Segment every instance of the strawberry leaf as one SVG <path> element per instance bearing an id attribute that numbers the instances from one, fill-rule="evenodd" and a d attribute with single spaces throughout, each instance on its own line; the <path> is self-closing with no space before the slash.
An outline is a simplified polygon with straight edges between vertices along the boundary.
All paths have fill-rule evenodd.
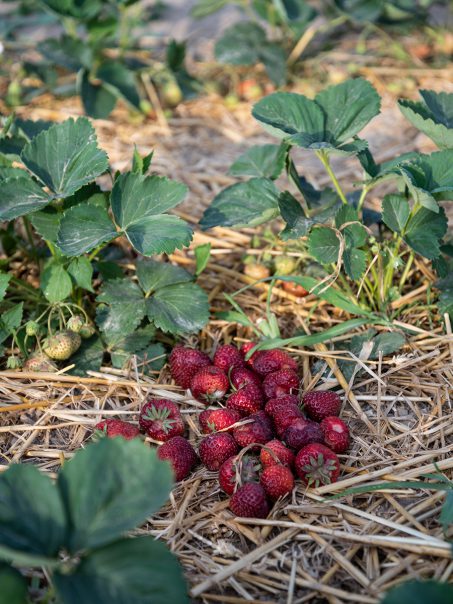
<path id="1" fill-rule="evenodd" d="M 35 181 L 30 178 L 26 172 L 22 170 L 23 176 L 17 177 L 13 177 L 0 181 L 2 193 L 2 201 L 0 209 L 0 221 L 7 221 L 30 213 L 43 208 L 50 203 L 51 198 Z"/>
<path id="2" fill-rule="evenodd" d="M 60 302 L 69 297 L 72 292 L 73 287 L 71 277 L 62 265 L 51 263 L 44 270 L 41 275 L 40 286 L 47 300 L 52 303 Z"/>
<path id="3" fill-rule="evenodd" d="M 112 240 L 118 235 L 114 225 L 107 212 L 103 207 L 85 202 L 77 205 L 70 208 L 62 215 L 58 231 L 57 244 L 61 251 L 68 256 L 78 256 L 83 253 L 88 252 L 101 243 Z"/>
<path id="4" fill-rule="evenodd" d="M 309 254 L 322 264 L 328 264 L 337 262 L 340 248 L 340 240 L 334 230 L 328 227 L 320 227 L 312 229 L 308 239 L 309 249 Z"/>
<path id="5" fill-rule="evenodd" d="M 146 300 L 146 310 L 149 320 L 162 330 L 173 334 L 188 333 L 194 333 L 200 330 L 207 322 L 209 318 L 209 306 L 207 294 L 197 285 L 193 283 L 180 283 L 157 290 L 151 297 Z"/>
<path id="6" fill-rule="evenodd" d="M 69 371 L 70 375 L 86 376 L 88 371 L 99 371 L 102 365 L 104 354 L 104 347 L 100 338 L 96 336 L 92 336 L 91 338 L 82 341 L 81 345 L 75 354 L 71 356 L 70 362 L 76 366 Z"/>
<path id="7" fill-rule="evenodd" d="M 141 524 L 166 501 L 172 486 L 172 474 L 169 464 L 158 461 L 155 450 L 150 450 L 138 439 L 128 441 L 118 438 L 102 440 L 79 451 L 73 459 L 65 464 L 59 474 L 57 483 L 69 521 L 69 529 L 67 537 L 68 551 L 76 552 L 82 549 L 97 548 L 115 541 L 126 532 Z"/>
<path id="8" fill-rule="evenodd" d="M 399 100 L 399 106 L 401 111 L 406 118 L 419 130 L 434 141 L 437 146 L 441 149 L 449 149 L 453 148 L 453 94 L 444 92 L 439 93 L 427 90 L 421 90 L 420 93 L 424 102 L 417 102 L 406 100 Z"/>
<path id="9" fill-rule="evenodd" d="M 439 213 L 433 212 L 423 207 L 421 207 L 415 215 L 411 217 L 406 226 L 404 238 L 407 244 L 424 257 L 430 259 L 437 258 L 440 254 L 440 249 L 441 241 L 447 230 L 448 224 L 444 209 L 439 207 Z"/>
<path id="10" fill-rule="evenodd" d="M 400 604 L 403 602 L 409 602 L 412 604 L 425 604 L 428 602 L 435 604 L 445 603 L 453 601 L 453 588 L 451 585 L 432 580 L 420 581 L 422 580 L 412 580 L 395 587 L 388 592 L 382 600 L 381 604 Z"/>
<path id="11" fill-rule="evenodd" d="M 29 601 L 28 596 L 28 586 L 25 577 L 15 568 L 7 564 L 0 563 L 0 583 L 2 590 L 2 599 L 9 604 L 28 604 Z"/>
<path id="12" fill-rule="evenodd" d="M 184 269 L 178 266 L 174 266 L 169 263 L 160 262 L 153 260 L 146 260 L 137 262 L 137 275 L 139 283 L 144 292 L 148 295 L 152 292 L 167 286 L 182 283 L 193 281 L 193 276 Z"/>
<path id="13" fill-rule="evenodd" d="M 67 271 L 70 275 L 76 285 L 81 288 L 91 292 L 94 292 L 92 285 L 93 268 L 91 263 L 85 255 L 72 260 L 67 267 Z"/>
<path id="14" fill-rule="evenodd" d="M 382 218 L 384 223 L 392 230 L 397 233 L 401 233 L 405 227 L 410 214 L 410 207 L 408 202 L 404 197 L 397 195 L 386 195 L 382 202 Z"/>
<path id="15" fill-rule="evenodd" d="M 101 293 L 97 298 L 99 305 L 96 312 L 96 323 L 109 342 L 120 341 L 127 335 L 133 332 L 145 316 L 145 302 L 143 294 L 139 287 L 134 283 L 126 279 L 115 279 L 104 282 Z"/>
<path id="16" fill-rule="evenodd" d="M 437 201 L 453 199 L 453 149 L 433 153 L 430 155 L 420 155 L 410 163 L 406 163 L 400 167 L 400 171 L 415 201 L 421 204 L 429 210 L 437 213 L 438 207 Z"/>
<path id="17" fill-rule="evenodd" d="M 114 602 L 126 602 L 130 604 L 166 604 L 170 602 L 181 604 L 188 604 L 189 601 L 181 567 L 177 559 L 163 543 L 147 536 L 143 536 L 131 539 L 123 539 L 95 551 L 84 557 L 74 572 L 70 574 L 55 573 L 53 577 L 57 591 L 66 604 L 92 603 L 107 604 Z M 118 515 L 125 517 L 119 508 Z M 150 564 L 143 563 L 150 560 Z M 148 492 L 154 493 L 155 489 Z"/>
<path id="18" fill-rule="evenodd" d="M 307 217 L 302 206 L 299 202 L 290 192 L 285 191 L 280 194 L 278 202 L 281 215 L 286 224 L 285 228 L 280 232 L 279 236 L 284 242 L 292 239 L 297 239 L 306 235 L 315 221 Z"/>
<path id="19" fill-rule="evenodd" d="M 253 146 L 238 158 L 231 166 L 228 173 L 233 176 L 244 176 L 268 178 L 274 180 L 279 177 L 285 165 L 286 156 L 288 151 L 288 146 L 283 143 L 279 145 L 270 144 Z"/>

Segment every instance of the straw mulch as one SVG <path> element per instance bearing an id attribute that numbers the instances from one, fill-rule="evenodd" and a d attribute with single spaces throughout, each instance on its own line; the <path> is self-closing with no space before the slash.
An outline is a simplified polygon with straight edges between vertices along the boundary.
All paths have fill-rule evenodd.
<path id="1" fill-rule="evenodd" d="M 213 474 L 201 468 L 174 489 L 169 503 L 141 530 L 166 540 L 184 566 L 194 602 L 293 604 L 305 602 L 351 602 L 375 603 L 385 591 L 408 576 L 451 580 L 453 565 L 450 546 L 438 521 L 444 493 L 397 488 L 329 500 L 325 498 L 349 487 L 413 479 L 438 470 L 452 478 L 453 427 L 451 423 L 453 382 L 453 338 L 450 325 L 416 307 L 424 299 L 432 276 L 426 264 L 414 266 L 406 299 L 407 307 L 395 329 L 409 324 L 419 329 L 396 357 L 370 361 L 365 352 L 354 360 L 357 372 L 349 384 L 337 367 L 336 359 L 352 357 L 335 341 L 335 351 L 324 345 L 291 351 L 300 361 L 304 388 L 336 388 L 344 397 L 343 416 L 352 429 L 353 445 L 348 455 L 341 456 L 342 476 L 337 484 L 308 491 L 299 483 L 291 498 L 278 503 L 267 520 L 243 520 L 234 518 Z M 181 405 L 194 445 L 200 438 L 197 416 L 204 407 L 173 386 L 167 369 L 149 379 L 133 364 L 123 373 L 107 367 L 82 379 L 62 373 L 54 375 L 0 372 L 0 447 L 3 469 L 11 462 L 33 463 L 51 474 L 90 438 L 94 424 L 109 415 L 136 421 L 142 401 L 150 394 L 172 398 Z M 241 106 L 237 112 L 229 113 L 217 99 L 207 98 L 182 107 L 171 122 L 132 125 L 120 108 L 113 122 L 96 122 L 102 146 L 108 150 L 114 169 L 124 169 L 130 161 L 133 142 L 142 153 L 157 148 L 155 170 L 188 183 L 191 192 L 180 213 L 194 222 L 214 194 L 233 180 L 225 175 L 230 162 L 247 146 L 270 140 L 249 117 L 249 106 Z M 196 232 L 195 243 L 212 241 L 212 260 L 199 282 L 209 292 L 213 312 L 227 307 L 222 293 L 235 291 L 250 281 L 240 271 L 242 255 L 250 250 L 251 231 L 216 230 L 206 234 Z M 296 330 L 315 333 L 349 317 L 309 297 L 300 302 L 276 287 L 273 294 L 273 311 L 278 315 L 283 336 L 293 335 Z M 414 132 L 384 100 L 385 113 L 369 135 L 379 148 L 379 161 L 409 149 L 406 141 Z M 211 352 L 217 344 L 249 339 L 252 335 L 244 328 L 213 318 L 198 339 L 189 342 Z M 60 119 L 80 113 L 73 100 L 57 104 L 41 103 L 26 111 L 29 118 Z M 240 294 L 236 300 L 253 319 L 263 316 L 267 286 L 262 285 Z M 318 186 L 326 183 L 314 159 L 303 156 L 305 170 Z M 190 269 L 193 265 L 193 252 L 177 253 L 171 259 Z M 357 165 L 350 163 L 342 173 L 352 181 L 359 175 Z M 413 148 L 430 148 L 425 138 L 411 138 Z"/>

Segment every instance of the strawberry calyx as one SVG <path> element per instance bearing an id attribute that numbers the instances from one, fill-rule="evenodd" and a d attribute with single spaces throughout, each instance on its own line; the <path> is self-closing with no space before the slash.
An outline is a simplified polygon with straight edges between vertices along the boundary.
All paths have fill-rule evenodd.
<path id="1" fill-rule="evenodd" d="M 147 408 L 146 412 L 144 413 L 142 417 L 147 420 L 154 422 L 159 422 L 161 428 L 166 434 L 169 433 L 172 427 L 176 420 L 169 417 L 171 412 L 169 408 L 162 408 L 158 409 L 153 405 Z"/>
<path id="2" fill-rule="evenodd" d="M 303 466 L 303 469 L 309 486 L 313 486 L 317 488 L 322 485 L 326 485 L 331 483 L 331 475 L 335 472 L 336 464 L 334 460 L 325 460 L 323 453 L 319 453 L 317 457 L 311 456 L 309 463 Z"/>

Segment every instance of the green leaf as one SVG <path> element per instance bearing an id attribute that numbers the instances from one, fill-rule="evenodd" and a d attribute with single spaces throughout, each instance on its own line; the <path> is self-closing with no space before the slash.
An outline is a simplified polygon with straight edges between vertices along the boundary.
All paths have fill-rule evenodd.
<path id="1" fill-rule="evenodd" d="M 138 329 L 134 332 L 129 334 L 124 337 L 120 338 L 117 337 L 110 341 L 107 338 L 107 349 L 110 353 L 113 367 L 122 368 L 132 355 L 136 354 L 146 349 L 150 344 L 155 335 L 156 330 L 153 325 L 148 324 L 144 328 Z"/>
<path id="2" fill-rule="evenodd" d="M 417 604 L 444 604 L 453 601 L 453 586 L 435 581 L 431 580 L 425 581 L 415 580 L 408 581 L 390 590 L 380 604 L 400 604 L 404 603 Z"/>
<path id="3" fill-rule="evenodd" d="M 411 217 L 406 226 L 404 239 L 409 246 L 413 248 L 416 252 L 429 259 L 437 258 L 440 253 L 440 243 L 447 230 L 448 224 L 444 209 L 440 208 L 438 213 L 433 212 L 423 207 L 421 207 L 414 216 Z"/>
<path id="4" fill-rule="evenodd" d="M 70 208 L 64 213 L 61 219 L 58 233 L 57 244 L 63 253 L 68 256 L 77 256 L 91 250 L 101 243 L 109 241 L 116 237 L 118 234 L 112 221 L 109 216 L 107 211 L 102 207 L 85 202 Z"/>
<path id="5" fill-rule="evenodd" d="M 279 177 L 285 165 L 288 148 L 286 144 L 277 145 L 271 144 L 253 146 L 238 158 L 230 167 L 229 172 L 232 176 L 244 176 L 268 178 L 274 180 Z"/>
<path id="6" fill-rule="evenodd" d="M 65 68 L 71 71 L 78 72 L 83 66 L 90 70 L 93 59 L 91 47 L 82 40 L 64 34 L 60 39 L 50 38 L 44 40 L 37 45 L 37 49 L 46 59 L 52 63 Z"/>
<path id="7" fill-rule="evenodd" d="M 312 230 L 309 236 L 308 242 L 309 246 L 309 254 L 319 262 L 323 264 L 337 263 L 338 257 L 340 246 L 340 240 L 333 229 L 326 227 L 317 227 Z"/>
<path id="8" fill-rule="evenodd" d="M 199 245 L 194 248 L 194 252 L 196 261 L 196 266 L 195 275 L 198 277 L 206 268 L 208 264 L 210 259 L 211 247 L 211 243 L 208 243 Z"/>
<path id="9" fill-rule="evenodd" d="M 96 311 L 96 322 L 99 327 L 106 335 L 109 341 L 116 339 L 120 340 L 135 330 L 145 316 L 145 302 L 143 293 L 137 285 L 128 279 L 113 279 L 107 281 L 103 284 L 101 294 L 96 298 L 99 305 Z M 106 304 L 109 306 L 102 306 Z"/>
<path id="10" fill-rule="evenodd" d="M 0 300 L 3 300 L 4 296 L 5 296 L 8 285 L 12 275 L 4 273 L 0 273 Z"/>
<path id="11" fill-rule="evenodd" d="M 56 589 L 66 604 L 121 604 L 166 604 L 170 603 L 189 604 L 187 593 L 182 571 L 177 559 L 164 544 L 147 536 L 120 540 L 94 552 L 85 557 L 72 574 L 55 573 L 54 578 Z M 119 515 L 123 515 L 119 509 Z"/>
<path id="12" fill-rule="evenodd" d="M 265 42 L 260 49 L 260 61 L 264 64 L 267 74 L 276 86 L 282 86 L 286 83 L 287 75 L 286 61 L 287 57 L 285 50 L 278 42 Z"/>
<path id="13" fill-rule="evenodd" d="M 184 269 L 178 266 L 175 266 L 169 263 L 154 261 L 156 260 L 147 260 L 137 262 L 137 276 L 140 285 L 147 295 L 154 291 L 177 283 L 183 283 L 193 281 L 193 276 Z"/>
<path id="14" fill-rule="evenodd" d="M 72 460 L 67 461 L 59 473 L 57 483 L 69 521 L 68 550 L 73 553 L 83 549 L 97 548 L 114 541 L 125 533 L 141 524 L 166 501 L 172 486 L 172 472 L 169 464 L 158 460 L 155 450 L 150 450 L 139 438 L 127 441 L 121 438 L 102 439 L 79 450 Z M 123 565 L 127 562 L 123 557 Z M 150 573 L 150 567 L 145 572 Z"/>
<path id="15" fill-rule="evenodd" d="M 453 94 L 444 92 L 437 93 L 433 91 L 421 90 L 420 93 L 424 102 L 417 102 L 405 100 L 399 100 L 399 106 L 401 111 L 406 118 L 419 130 L 434 141 L 437 146 L 442 149 L 449 149 L 453 148 Z"/>
<path id="16" fill-rule="evenodd" d="M 41 275 L 40 287 L 48 301 L 52 303 L 60 302 L 69 297 L 72 292 L 73 287 L 71 278 L 67 271 L 60 265 L 52 263 L 45 268 Z"/>
<path id="17" fill-rule="evenodd" d="M 51 198 L 42 189 L 39 185 L 23 172 L 25 176 L 17 178 L 11 178 L 1 181 L 2 199 L 0 210 L 0 221 L 8 221 L 35 211 L 41 209 L 51 202 Z"/>
<path id="18" fill-rule="evenodd" d="M 74 259 L 71 261 L 67 268 L 68 272 L 74 281 L 76 285 L 90 292 L 94 292 L 92 285 L 93 268 L 91 263 L 86 257 L 82 256 Z"/>
<path id="19" fill-rule="evenodd" d="M 358 215 L 358 211 L 353 207 L 348 205 L 342 205 L 335 216 L 335 224 L 338 230 L 340 229 L 345 239 L 346 248 L 357 247 L 363 246 L 366 242 L 367 236 L 367 232 L 363 225 L 362 225 Z M 349 226 L 343 226 L 347 224 Z"/>
<path id="20" fill-rule="evenodd" d="M 0 563 L 0 600 L 5 604 L 26 604 L 29 602 L 28 597 L 27 581 L 18 570 L 9 565 Z"/>
<path id="21" fill-rule="evenodd" d="M 14 125 L 18 128 L 23 132 L 27 139 L 31 140 L 40 133 L 48 129 L 56 123 L 52 121 L 23 119 L 18 117 L 14 121 Z"/>
<path id="22" fill-rule="evenodd" d="M 56 556 L 60 549 L 66 543 L 66 520 L 64 510 L 57 490 L 49 477 L 45 475 L 30 464 L 16 464 L 11 466 L 0 475 L 0 545 L 29 554 L 36 554 L 46 556 Z"/>
<path id="23" fill-rule="evenodd" d="M 449 529 L 453 524 L 453 483 L 448 491 L 447 490 L 445 501 L 444 501 L 439 519 L 439 521 L 442 525 L 445 531 Z"/>
<path id="24" fill-rule="evenodd" d="M 314 221 L 306 216 L 303 208 L 299 202 L 292 194 L 287 191 L 285 191 L 280 194 L 278 202 L 281 215 L 286 224 L 285 228 L 280 232 L 279 236 L 284 242 L 292 239 L 297 239 L 306 235 L 314 223 Z"/>
<path id="25" fill-rule="evenodd" d="M 135 75 L 133 71 L 129 70 L 124 64 L 118 61 L 109 61 L 103 62 L 97 71 L 96 77 L 103 82 L 105 86 L 112 92 L 116 93 L 123 99 L 135 108 L 139 108 L 140 104 L 140 97 L 138 93 Z"/>
<path id="26" fill-rule="evenodd" d="M 92 82 L 87 71 L 84 70 L 80 72 L 77 83 L 84 108 L 86 114 L 96 119 L 106 119 L 113 110 L 117 102 L 117 96 L 108 89 L 100 82 Z"/>
<path id="27" fill-rule="evenodd" d="M 160 371 L 163 367 L 165 365 L 166 359 L 165 349 L 161 343 L 154 343 L 136 354 L 137 358 L 137 366 L 140 371 L 148 375 L 154 371 Z"/>
<path id="28" fill-rule="evenodd" d="M 104 347 L 100 338 L 95 335 L 90 338 L 82 341 L 81 345 L 75 354 L 71 355 L 71 364 L 76 365 L 69 372 L 71 375 L 86 376 L 88 371 L 99 371 L 102 365 L 104 354 Z"/>
<path id="29" fill-rule="evenodd" d="M 152 150 L 148 155 L 142 157 L 138 151 L 136 146 L 134 146 L 133 160 L 131 172 L 141 174 L 146 174 L 151 164 L 154 153 Z"/>
<path id="30" fill-rule="evenodd" d="M 22 160 L 26 167 L 38 177 L 53 193 L 57 197 L 67 197 L 88 183 L 108 169 L 108 159 L 106 153 L 98 148 L 96 135 L 93 126 L 86 118 L 70 119 L 53 126 L 39 134 L 23 148 L 21 155 Z"/>
<path id="31" fill-rule="evenodd" d="M 157 290 L 151 297 L 146 300 L 146 310 L 149 320 L 155 324 L 160 330 L 174 334 L 189 333 L 195 333 L 205 326 L 209 319 L 209 304 L 207 294 L 197 285 L 193 283 L 180 283 Z"/>
<path id="32" fill-rule="evenodd" d="M 0 317 L 0 343 L 4 342 L 9 335 L 15 330 L 19 327 L 22 321 L 23 313 L 23 302 L 20 302 L 8 310 L 2 313 Z"/>
<path id="33" fill-rule="evenodd" d="M 453 185 L 453 149 L 433 153 L 430 155 L 419 155 L 418 158 L 399 167 L 399 169 L 416 202 L 420 203 L 428 209 L 434 212 L 438 211 L 437 201 L 452 199 Z"/>
<path id="34" fill-rule="evenodd" d="M 359 133 L 380 111 L 380 98 L 373 86 L 366 80 L 360 78 L 348 80 L 338 85 L 329 87 L 322 91 L 315 97 L 315 101 L 324 111 L 326 116 L 325 131 L 325 140 L 329 142 L 346 142 Z"/>
<path id="35" fill-rule="evenodd" d="M 42 238 L 56 244 L 62 213 L 52 206 L 49 205 L 42 210 L 32 213 L 29 219 L 34 228 Z"/>
<path id="36" fill-rule="evenodd" d="M 192 237 L 192 230 L 188 224 L 176 216 L 162 214 L 179 204 L 183 199 L 187 191 L 187 187 L 181 183 L 157 176 L 145 176 L 131 172 L 120 176 L 116 179 L 111 196 L 111 204 L 116 223 L 122 228 L 134 248 L 144 255 L 149 256 L 159 253 L 171 253 L 177 248 L 189 245 Z"/>
<path id="37" fill-rule="evenodd" d="M 198 0 L 191 10 L 191 15 L 193 18 L 200 19 L 210 15 L 216 12 L 228 4 L 228 0 Z"/>
<path id="38" fill-rule="evenodd" d="M 237 227 L 250 226 L 257 226 L 274 218 L 278 215 L 278 199 L 279 193 L 272 180 L 261 178 L 253 178 L 246 182 L 235 184 L 226 188 L 219 193 L 205 212 L 200 222 L 200 226 L 205 230 L 216 226 L 233 226 Z"/>
<path id="39" fill-rule="evenodd" d="M 408 202 L 404 197 L 397 195 L 386 195 L 382 202 L 382 220 L 391 230 L 397 233 L 403 232 L 410 214 L 410 207 Z"/>
<path id="40" fill-rule="evenodd" d="M 366 268 L 367 262 L 367 255 L 365 251 L 355 248 L 345 248 L 343 256 L 343 261 L 346 274 L 353 280 L 359 280 L 364 273 Z"/>

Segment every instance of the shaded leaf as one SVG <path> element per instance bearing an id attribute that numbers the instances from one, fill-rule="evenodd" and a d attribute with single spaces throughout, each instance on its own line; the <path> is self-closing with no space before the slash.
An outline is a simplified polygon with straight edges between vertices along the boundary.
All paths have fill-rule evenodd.
<path id="1" fill-rule="evenodd" d="M 23 302 L 20 302 L 8 310 L 2 313 L 0 317 L 0 343 L 4 342 L 8 336 L 10 336 L 13 331 L 19 328 L 22 321 L 23 313 Z"/>
<path id="2" fill-rule="evenodd" d="M 435 581 L 431 580 L 427 581 L 408 581 L 390 590 L 382 600 L 381 604 L 401 604 L 404 602 L 409 602 L 413 604 L 445 604 L 453 600 L 453 586 Z"/>
<path id="3" fill-rule="evenodd" d="M 140 97 L 137 88 L 136 79 L 134 73 L 130 70 L 122 63 L 118 61 L 104 61 L 96 72 L 96 77 L 102 81 L 109 90 L 115 92 L 135 108 L 139 108 L 140 104 Z"/>
<path id="4" fill-rule="evenodd" d="M 51 263 L 44 270 L 41 275 L 40 287 L 48 301 L 52 303 L 60 302 L 69 297 L 72 292 L 73 285 L 69 274 L 62 265 Z"/>
<path id="5" fill-rule="evenodd" d="M 303 208 L 296 198 L 286 190 L 280 194 L 278 202 L 281 215 L 286 224 L 285 228 L 280 232 L 279 236 L 284 242 L 292 239 L 297 239 L 306 235 L 311 227 L 314 223 L 314 221 L 306 216 Z"/>
<path id="6" fill-rule="evenodd" d="M 319 262 L 322 264 L 328 264 L 337 262 L 340 245 L 340 240 L 333 229 L 326 227 L 319 227 L 312 230 L 309 236 L 308 242 L 309 246 L 309 254 Z"/>
<path id="7" fill-rule="evenodd" d="M 267 144 L 253 146 L 238 158 L 231 166 L 228 173 L 234 176 L 244 176 L 268 178 L 274 180 L 279 177 L 284 167 L 288 148 L 286 144 L 277 145 Z"/>
<path id="8" fill-rule="evenodd" d="M 75 354 L 71 355 L 70 363 L 76 365 L 69 372 L 71 375 L 86 376 L 88 371 L 99 371 L 102 365 L 104 354 L 104 347 L 101 339 L 97 336 L 93 336 L 90 338 L 82 341 L 81 345 Z"/>
<path id="9" fill-rule="evenodd" d="M 164 287 L 178 283 L 188 282 L 193 280 L 193 276 L 184 269 L 178 266 L 175 266 L 169 263 L 154 261 L 156 260 L 147 260 L 137 262 L 137 275 L 140 285 L 146 294 Z"/>
<path id="10" fill-rule="evenodd" d="M 90 292 L 94 292 L 92 285 L 93 268 L 91 263 L 86 257 L 82 256 L 72 260 L 66 269 L 74 281 L 76 285 Z"/>
<path id="11" fill-rule="evenodd" d="M 67 35 L 64 35 L 58 39 L 54 38 L 46 39 L 39 43 L 37 47 L 38 51 L 50 62 L 72 71 L 78 72 L 83 66 L 90 70 L 93 59 L 91 47 L 83 41 Z"/>
<path id="12" fill-rule="evenodd" d="M 94 82 L 90 81 L 89 75 L 84 69 L 79 75 L 78 82 L 78 86 L 84 109 L 86 114 L 96 119 L 104 119 L 108 117 L 114 108 L 117 102 L 117 96 L 108 89 L 100 82 Z"/>
<path id="13" fill-rule="evenodd" d="M 0 573 L 1 601 L 5 604 L 26 604 L 29 602 L 28 595 L 27 581 L 18 570 L 7 564 L 0 563 Z"/>
<path id="14" fill-rule="evenodd" d="M 205 326 L 209 318 L 209 304 L 207 294 L 197 285 L 193 283 L 182 283 L 166 287 L 156 291 L 151 297 L 146 300 L 146 310 L 149 320 L 155 324 L 160 330 L 174 334 L 187 333 L 195 333 Z"/>
<path id="15" fill-rule="evenodd" d="M 34 228 L 42 238 L 56 244 L 62 213 L 52 206 L 49 205 L 42 210 L 37 211 L 32 214 L 29 219 Z"/>
<path id="16" fill-rule="evenodd" d="M 419 130 L 434 141 L 437 146 L 442 149 L 449 149 L 453 148 L 453 94 L 445 92 L 438 93 L 433 91 L 425 90 L 421 90 L 420 93 L 424 102 L 417 102 L 406 100 L 399 100 L 399 106 L 401 111 L 406 118 Z"/>
<path id="17" fill-rule="evenodd" d="M 401 233 L 404 229 L 410 214 L 410 207 L 408 202 L 404 197 L 397 195 L 386 195 L 382 202 L 382 220 L 393 232 Z"/>
<path id="18" fill-rule="evenodd" d="M 51 200 L 48 194 L 43 191 L 41 187 L 24 173 L 23 177 L 8 178 L 5 180 L 1 181 L 2 201 L 0 208 L 0 221 L 12 220 L 16 218 L 30 213 L 45 207 Z"/>
<path id="19" fill-rule="evenodd" d="M 411 217 L 406 226 L 404 239 L 409 246 L 413 248 L 416 252 L 429 259 L 437 258 L 440 253 L 440 243 L 442 238 L 446 233 L 448 225 L 444 209 L 440 208 L 438 213 L 433 212 L 423 207 L 421 207 L 414 216 Z"/>
<path id="20" fill-rule="evenodd" d="M 107 212 L 104 208 L 85 202 L 70 208 L 62 215 L 58 232 L 57 245 L 66 256 L 77 256 L 83 253 L 90 251 L 101 243 L 109 241 L 118 235 L 114 225 Z"/>

